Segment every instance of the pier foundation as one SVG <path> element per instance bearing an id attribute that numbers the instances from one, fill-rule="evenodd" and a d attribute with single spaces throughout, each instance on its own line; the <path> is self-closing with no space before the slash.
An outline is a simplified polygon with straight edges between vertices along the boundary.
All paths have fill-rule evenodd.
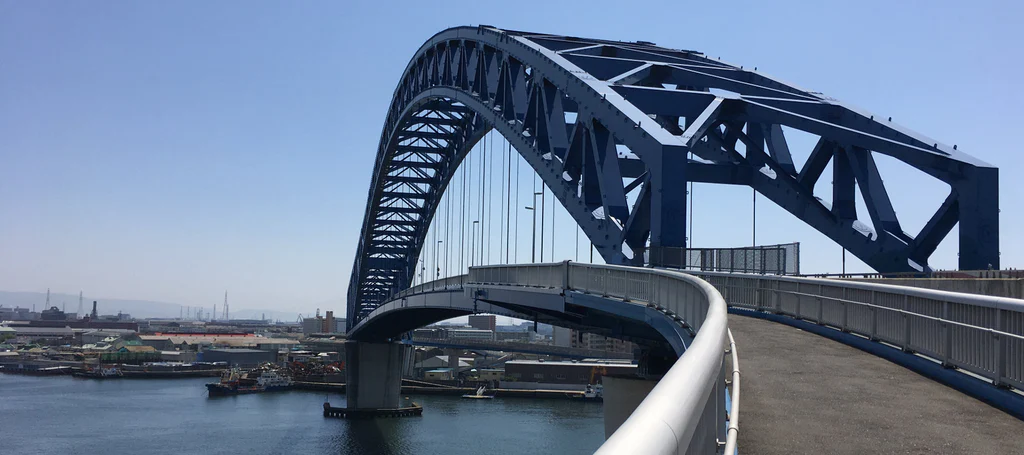
<path id="1" fill-rule="evenodd" d="M 401 392 L 402 375 L 411 346 L 395 342 L 385 343 L 378 343 L 350 341 L 345 343 L 346 355 L 346 386 L 347 408 L 366 409 L 393 409 L 402 407 Z"/>
<path id="2" fill-rule="evenodd" d="M 639 377 L 624 377 L 604 376 L 602 380 L 603 388 L 603 406 L 605 435 L 606 439 L 618 429 L 640 404 L 657 383 L 657 380 L 650 380 Z"/>

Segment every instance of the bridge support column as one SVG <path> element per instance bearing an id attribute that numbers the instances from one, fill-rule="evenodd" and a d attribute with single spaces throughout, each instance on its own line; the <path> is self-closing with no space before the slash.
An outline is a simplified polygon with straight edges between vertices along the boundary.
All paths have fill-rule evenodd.
<path id="1" fill-rule="evenodd" d="M 602 380 L 603 390 L 603 405 L 605 436 L 607 440 L 626 420 L 654 387 L 658 381 L 635 377 L 618 377 L 604 376 Z"/>
<path id="2" fill-rule="evenodd" d="M 448 367 L 451 368 L 452 376 L 452 380 L 458 380 L 459 376 L 459 351 L 455 349 L 448 349 L 447 351 Z"/>
<path id="3" fill-rule="evenodd" d="M 687 216 L 687 147 L 663 147 L 660 166 L 651 166 L 650 189 L 651 193 L 650 204 L 650 247 L 649 261 L 652 266 L 681 268 L 685 266 L 685 251 L 688 241 L 686 236 Z"/>
<path id="4" fill-rule="evenodd" d="M 371 409 L 391 409 L 401 407 L 401 387 L 402 375 L 411 346 L 394 342 L 378 343 L 349 341 L 345 343 L 346 371 L 346 395 L 348 408 Z"/>

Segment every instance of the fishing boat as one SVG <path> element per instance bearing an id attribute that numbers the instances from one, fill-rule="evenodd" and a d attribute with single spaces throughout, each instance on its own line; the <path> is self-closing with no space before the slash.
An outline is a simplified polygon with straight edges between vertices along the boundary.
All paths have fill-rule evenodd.
<path id="1" fill-rule="evenodd" d="M 471 399 L 493 399 L 495 395 L 485 395 L 484 393 L 486 390 L 486 386 L 481 386 L 477 389 L 475 394 L 466 394 L 462 395 L 462 398 Z"/>
<path id="2" fill-rule="evenodd" d="M 290 377 L 281 373 L 277 370 L 254 370 L 243 374 L 237 367 L 224 372 L 220 382 L 206 384 L 210 396 L 224 396 L 285 390 L 290 389 L 293 383 Z"/>

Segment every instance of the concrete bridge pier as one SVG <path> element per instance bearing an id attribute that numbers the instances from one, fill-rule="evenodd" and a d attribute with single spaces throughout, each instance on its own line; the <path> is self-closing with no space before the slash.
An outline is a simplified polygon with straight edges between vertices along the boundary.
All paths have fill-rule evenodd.
<path id="1" fill-rule="evenodd" d="M 642 348 L 638 356 L 638 376 L 629 377 L 609 376 L 602 377 L 603 395 L 603 405 L 605 436 L 607 438 L 618 429 L 646 397 L 660 379 L 673 365 L 677 357 L 670 349 L 665 348 L 661 349 Z"/>
<path id="2" fill-rule="evenodd" d="M 349 341 L 345 343 L 346 354 L 346 395 L 348 408 L 369 409 L 393 409 L 402 407 L 401 392 L 402 375 L 410 355 L 411 346 L 395 342 L 367 342 Z"/>

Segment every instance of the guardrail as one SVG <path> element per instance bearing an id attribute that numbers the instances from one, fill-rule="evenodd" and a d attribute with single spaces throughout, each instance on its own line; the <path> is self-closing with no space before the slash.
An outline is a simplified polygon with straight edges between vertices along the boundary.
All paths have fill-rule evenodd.
<path id="1" fill-rule="evenodd" d="M 687 349 L 629 417 L 606 441 L 596 453 L 603 454 L 642 453 L 647 454 L 696 454 L 719 453 L 720 441 L 728 447 L 735 447 L 738 428 L 734 420 L 727 425 L 727 413 L 725 408 L 726 380 L 725 352 L 732 352 L 732 387 L 738 387 L 738 370 L 734 346 L 726 350 L 729 340 L 726 303 L 721 294 L 707 282 L 688 274 L 666 270 L 562 262 L 564 263 L 472 267 L 466 284 L 514 286 L 570 290 L 645 304 L 659 309 L 674 319 L 681 326 L 690 328 L 697 334 Z M 732 412 L 738 417 L 739 395 L 736 389 L 732 396 Z"/>
<path id="2" fill-rule="evenodd" d="M 427 292 L 458 289 L 462 289 L 464 283 L 468 275 L 463 274 L 454 276 L 443 278 L 425 283 L 405 289 L 390 296 L 385 302 L 387 302 L 411 295 Z"/>
<path id="3" fill-rule="evenodd" d="M 731 306 L 782 314 L 828 326 L 892 345 L 903 350 L 928 357 L 949 367 L 956 367 L 987 379 L 995 385 L 1024 390 L 1024 300 L 968 294 L 855 281 L 699 272 L 689 272 L 705 279 L 717 288 Z"/>

